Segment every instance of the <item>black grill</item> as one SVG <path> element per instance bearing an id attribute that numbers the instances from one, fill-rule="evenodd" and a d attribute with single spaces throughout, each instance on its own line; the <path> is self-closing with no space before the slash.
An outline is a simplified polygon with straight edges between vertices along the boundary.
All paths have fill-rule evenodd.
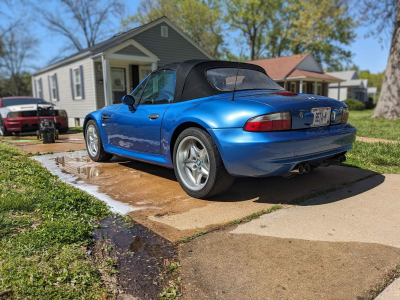
<path id="1" fill-rule="evenodd" d="M 37 116 L 37 111 L 22 111 L 22 117 L 33 117 Z"/>

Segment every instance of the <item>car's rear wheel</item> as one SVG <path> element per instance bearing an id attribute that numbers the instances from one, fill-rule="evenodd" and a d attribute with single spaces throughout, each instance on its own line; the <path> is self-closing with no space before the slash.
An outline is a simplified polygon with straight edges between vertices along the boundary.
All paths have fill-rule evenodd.
<path id="1" fill-rule="evenodd" d="M 211 136 L 206 132 L 198 128 L 188 128 L 179 135 L 175 143 L 173 155 L 175 173 L 179 183 L 188 195 L 197 198 L 206 198 L 224 192 L 232 185 L 234 179 L 226 170 L 217 147 Z"/>
<path id="2" fill-rule="evenodd" d="M 4 122 L 2 118 L 0 118 L 0 136 L 11 136 L 12 134 L 13 133 L 7 130 Z"/>
<path id="3" fill-rule="evenodd" d="M 85 138 L 87 151 L 91 159 L 96 162 L 103 162 L 108 161 L 111 159 L 113 155 L 104 151 L 104 149 L 96 122 L 92 120 L 89 120 L 85 129 Z"/>

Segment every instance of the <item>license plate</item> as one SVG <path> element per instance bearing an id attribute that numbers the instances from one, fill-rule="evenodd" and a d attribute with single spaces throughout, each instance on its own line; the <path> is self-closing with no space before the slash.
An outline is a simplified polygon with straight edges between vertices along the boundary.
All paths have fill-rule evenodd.
<path id="1" fill-rule="evenodd" d="M 326 126 L 330 125 L 331 108 L 329 107 L 323 107 L 321 108 L 312 108 L 311 112 L 315 115 L 314 116 L 313 124 L 309 125 L 312 127 L 315 127 Z"/>

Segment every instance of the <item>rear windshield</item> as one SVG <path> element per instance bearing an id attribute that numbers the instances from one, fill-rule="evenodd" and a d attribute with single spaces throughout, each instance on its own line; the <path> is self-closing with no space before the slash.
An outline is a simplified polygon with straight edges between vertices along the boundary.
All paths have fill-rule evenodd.
<path id="1" fill-rule="evenodd" d="M 4 107 L 16 105 L 25 105 L 32 104 L 45 103 L 47 102 L 42 99 L 32 98 L 15 98 L 11 99 L 2 99 L 1 103 L 1 107 Z"/>
<path id="2" fill-rule="evenodd" d="M 230 91 L 237 90 L 246 90 L 265 89 L 280 90 L 284 90 L 282 87 L 265 74 L 261 72 L 253 70 L 248 69 L 244 69 L 230 68 L 217 68 L 208 70 L 206 74 L 209 81 L 216 89 L 223 91 Z M 236 87 L 235 82 L 237 76 Z"/>

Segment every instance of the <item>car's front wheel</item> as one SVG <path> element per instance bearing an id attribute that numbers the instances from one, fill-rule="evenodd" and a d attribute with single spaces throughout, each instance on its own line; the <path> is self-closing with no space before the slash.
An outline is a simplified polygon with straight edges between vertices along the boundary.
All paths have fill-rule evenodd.
<path id="1" fill-rule="evenodd" d="M 195 198 L 206 198 L 223 192 L 229 188 L 233 183 L 234 179 L 226 170 L 222 160 L 221 156 L 217 147 L 211 136 L 206 132 L 198 128 L 188 128 L 181 133 L 178 137 L 174 147 L 173 157 L 175 174 L 180 184 L 187 194 Z"/>
<path id="2" fill-rule="evenodd" d="M 2 118 L 0 118 L 0 136 L 11 136 L 12 134 L 12 132 L 8 131 Z"/>
<path id="3" fill-rule="evenodd" d="M 85 138 L 87 151 L 91 159 L 96 162 L 102 162 L 109 161 L 112 157 L 113 155 L 108 153 L 104 150 L 99 131 L 96 122 L 92 120 L 89 120 L 86 126 L 85 131 Z"/>

